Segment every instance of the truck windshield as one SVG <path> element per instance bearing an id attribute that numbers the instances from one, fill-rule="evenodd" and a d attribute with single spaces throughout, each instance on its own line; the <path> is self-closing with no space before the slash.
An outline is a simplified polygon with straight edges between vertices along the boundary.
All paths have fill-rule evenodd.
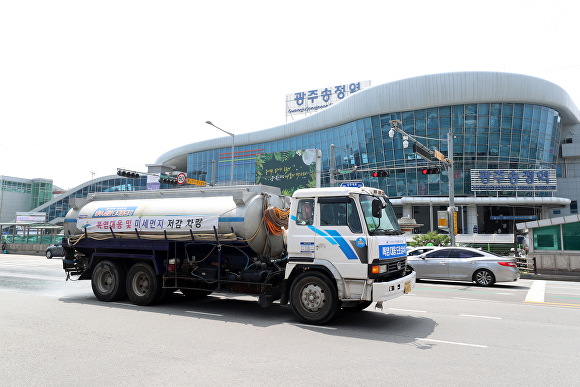
<path id="1" fill-rule="evenodd" d="M 373 216 L 372 209 L 372 202 L 379 199 L 378 197 L 369 195 L 361 195 L 360 198 L 361 206 L 369 233 L 374 234 L 399 235 L 403 233 L 400 228 L 390 201 L 386 197 L 382 197 L 387 206 L 381 209 L 381 217 L 379 218 Z"/>

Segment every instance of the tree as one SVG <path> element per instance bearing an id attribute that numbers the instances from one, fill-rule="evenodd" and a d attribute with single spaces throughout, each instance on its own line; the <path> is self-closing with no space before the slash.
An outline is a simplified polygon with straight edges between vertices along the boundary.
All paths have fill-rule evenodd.
<path id="1" fill-rule="evenodd" d="M 413 237 L 414 242 L 409 242 L 409 245 L 414 247 L 419 246 L 426 246 L 430 244 L 434 246 L 448 246 L 450 243 L 450 239 L 448 235 L 443 234 L 439 234 L 434 231 L 432 231 L 426 234 L 417 235 Z"/>

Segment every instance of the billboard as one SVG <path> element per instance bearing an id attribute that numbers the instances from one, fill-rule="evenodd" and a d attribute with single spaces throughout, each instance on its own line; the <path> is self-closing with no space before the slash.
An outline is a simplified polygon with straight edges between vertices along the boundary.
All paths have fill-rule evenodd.
<path id="1" fill-rule="evenodd" d="M 328 107 L 354 93 L 362 89 L 369 87 L 371 83 L 370 81 L 364 81 L 340 85 L 331 86 L 318 89 L 297 92 L 286 95 L 286 117 L 297 115 L 306 115 L 314 113 Z"/>
<path id="2" fill-rule="evenodd" d="M 290 195 L 296 190 L 302 188 L 311 188 L 316 187 L 316 179 L 317 163 L 320 159 L 317 156 L 319 152 L 317 149 L 305 149 L 303 150 L 289 151 L 261 154 L 256 156 L 256 178 L 255 183 L 279 187 L 284 195 Z"/>
<path id="3" fill-rule="evenodd" d="M 556 174 L 556 169 L 536 169 L 532 170 L 518 169 L 471 169 L 471 187 L 472 191 L 557 191 Z"/>

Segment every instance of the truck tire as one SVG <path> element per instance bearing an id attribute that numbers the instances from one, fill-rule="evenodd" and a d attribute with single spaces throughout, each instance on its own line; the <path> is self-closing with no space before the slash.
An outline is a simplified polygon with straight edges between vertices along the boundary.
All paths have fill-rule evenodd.
<path id="1" fill-rule="evenodd" d="M 113 261 L 104 260 L 98 263 L 93 271 L 91 281 L 93 292 L 97 299 L 107 302 L 114 301 L 124 298 L 126 295 L 125 283 L 126 279 L 126 270 L 121 264 Z"/>
<path id="2" fill-rule="evenodd" d="M 320 325 L 328 323 L 336 314 L 339 309 L 337 292 L 334 284 L 326 275 L 316 272 L 305 272 L 296 277 L 292 285 L 290 293 L 290 300 L 292 309 L 299 319 L 308 324 Z"/>
<path id="3" fill-rule="evenodd" d="M 144 306 L 153 304 L 161 300 L 163 293 L 160 276 L 156 275 L 151 265 L 144 263 L 137 263 L 131 267 L 127 275 L 126 290 L 130 300 L 133 304 Z"/>

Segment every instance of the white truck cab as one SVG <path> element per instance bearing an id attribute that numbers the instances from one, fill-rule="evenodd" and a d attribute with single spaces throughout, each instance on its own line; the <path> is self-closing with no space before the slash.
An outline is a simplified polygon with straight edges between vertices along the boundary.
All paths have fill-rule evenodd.
<path id="1" fill-rule="evenodd" d="M 294 310 L 303 320 L 312 319 L 323 320 L 325 306 L 336 292 L 337 309 L 364 309 L 375 301 L 382 307 L 382 302 L 410 292 L 415 284 L 415 273 L 406 271 L 406 242 L 389 201 L 382 190 L 372 188 L 334 187 L 330 188 L 315 188 L 296 190 L 291 199 L 291 209 L 287 237 L 288 262 L 285 275 L 291 285 L 290 298 Z M 320 281 L 320 276 L 326 276 L 335 288 L 326 289 Z M 296 281 L 293 277 L 298 274 L 305 276 L 315 274 L 309 281 Z M 330 319 L 335 314 L 329 309 Z"/>

